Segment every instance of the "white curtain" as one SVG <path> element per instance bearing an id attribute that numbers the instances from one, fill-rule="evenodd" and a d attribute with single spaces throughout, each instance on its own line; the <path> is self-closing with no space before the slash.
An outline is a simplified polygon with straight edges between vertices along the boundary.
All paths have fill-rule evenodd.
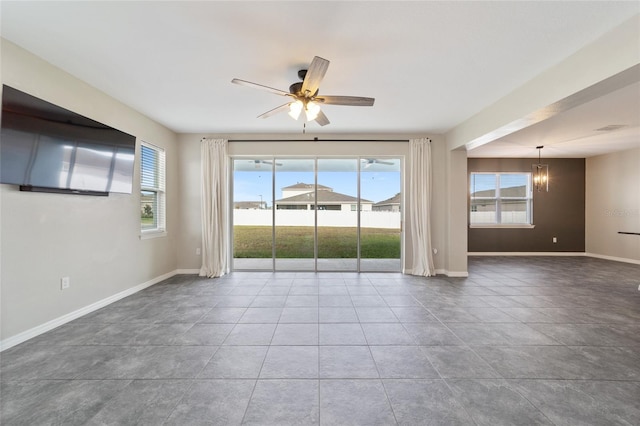
<path id="1" fill-rule="evenodd" d="M 204 138 L 201 144 L 201 186 L 202 190 L 201 199 L 202 233 L 202 265 L 199 275 L 209 277 L 219 277 L 229 272 L 228 255 L 228 191 L 227 178 L 228 174 L 227 141 L 223 139 L 210 139 Z"/>
<path id="2" fill-rule="evenodd" d="M 413 257 L 412 274 L 422 276 L 435 276 L 431 242 L 431 196 L 432 188 L 431 165 L 431 141 L 427 139 L 411 139 L 410 144 L 411 165 L 410 186 L 410 193 L 411 207 L 409 212 L 412 232 L 413 250 Z"/>

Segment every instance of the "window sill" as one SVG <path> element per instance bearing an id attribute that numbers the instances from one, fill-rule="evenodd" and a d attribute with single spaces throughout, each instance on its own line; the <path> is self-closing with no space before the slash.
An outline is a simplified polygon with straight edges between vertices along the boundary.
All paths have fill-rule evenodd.
<path id="1" fill-rule="evenodd" d="M 167 236 L 167 234 L 166 230 L 151 230 L 147 231 L 142 231 L 140 235 L 139 236 L 140 240 L 144 240 L 163 237 Z"/>
<path id="2" fill-rule="evenodd" d="M 536 226 L 532 224 L 474 224 L 469 226 L 470 229 L 476 228 L 483 229 L 481 228 L 500 229 L 532 229 Z"/>

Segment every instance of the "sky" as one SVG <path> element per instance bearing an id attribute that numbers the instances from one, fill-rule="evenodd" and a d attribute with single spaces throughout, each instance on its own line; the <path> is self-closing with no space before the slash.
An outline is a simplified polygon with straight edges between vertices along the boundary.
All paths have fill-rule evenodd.
<path id="1" fill-rule="evenodd" d="M 272 205 L 271 197 L 272 179 L 271 169 L 266 170 L 246 171 L 235 171 L 233 180 L 234 192 L 234 201 L 260 201 L 262 196 L 262 200 L 267 202 L 268 207 Z M 361 198 L 375 202 L 378 202 L 392 197 L 401 191 L 400 178 L 400 172 L 371 172 L 363 170 L 361 174 Z M 357 196 L 357 172 L 318 172 L 318 183 L 333 188 L 334 192 L 353 196 Z M 314 172 L 280 172 L 276 173 L 275 195 L 276 199 L 282 198 L 281 188 L 299 183 L 314 184 Z"/>
<path id="2" fill-rule="evenodd" d="M 529 175 L 526 173 L 503 173 L 499 174 L 493 173 L 472 173 L 470 193 L 474 193 L 491 189 L 495 190 L 498 186 L 502 189 L 527 185 L 529 180 Z"/>

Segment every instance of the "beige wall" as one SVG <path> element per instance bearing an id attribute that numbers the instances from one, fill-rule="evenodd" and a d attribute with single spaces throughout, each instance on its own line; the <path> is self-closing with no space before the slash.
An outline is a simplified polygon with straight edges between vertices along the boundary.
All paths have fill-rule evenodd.
<path id="1" fill-rule="evenodd" d="M 463 150 L 451 150 L 445 149 L 443 163 L 447 167 L 442 181 L 434 180 L 434 186 L 441 185 L 446 189 L 446 203 L 443 207 L 445 216 L 441 222 L 432 223 L 432 230 L 436 226 L 441 226 L 446 242 L 445 251 L 442 255 L 445 261 L 445 271 L 451 276 L 459 276 L 464 277 L 468 275 L 467 270 L 467 195 L 468 191 L 467 168 L 467 153 Z"/>
<path id="2" fill-rule="evenodd" d="M 20 192 L 16 185 L 0 185 L 0 236 L 1 250 L 0 273 L 0 298 L 1 338 L 4 346 L 31 330 L 176 270 L 176 245 L 178 233 L 177 184 L 178 180 L 176 135 L 170 131 L 103 93 L 7 41 L 2 39 L 1 52 L 2 57 L 1 78 L 3 83 L 134 135 L 140 139 L 167 149 L 167 222 L 168 234 L 165 238 L 139 240 L 139 166 L 136 161 L 133 194 L 112 194 L 107 197 L 100 197 Z M 61 276 L 70 276 L 70 289 L 60 290 Z"/>
<path id="3" fill-rule="evenodd" d="M 186 270 L 200 269 L 201 259 L 195 250 L 201 246 L 200 203 L 200 140 L 206 135 L 184 134 L 179 136 L 179 167 L 181 174 L 179 193 L 181 208 L 180 226 L 181 237 L 178 243 L 178 268 Z M 305 143 L 279 142 L 230 142 L 229 147 L 229 154 L 233 156 L 276 155 L 298 156 L 321 155 L 381 155 L 399 156 L 405 158 L 405 171 L 408 163 L 409 147 L 407 142 L 344 143 L 340 142 L 311 142 Z M 432 136 L 432 145 L 434 189 L 433 198 L 433 247 L 438 249 L 438 254 L 434 256 L 435 267 L 441 273 L 448 272 L 445 261 L 449 248 L 446 239 L 448 192 L 445 184 L 446 168 L 446 148 L 444 140 L 441 136 Z M 406 269 L 411 269 L 411 231 L 409 222 L 404 220 L 405 231 L 404 252 Z M 464 257 L 464 261 L 458 259 L 450 265 L 463 269 L 453 271 L 466 275 L 466 234 L 465 244 L 457 248 L 459 257 Z M 419 136 L 411 135 L 381 135 L 357 135 L 357 139 L 407 139 Z M 231 139 L 256 139 L 256 135 L 220 135 L 215 137 Z M 259 139 L 290 139 L 292 135 L 260 135 Z M 353 139 L 348 135 L 321 135 L 325 139 Z M 409 177 L 405 172 L 403 192 L 406 197 L 408 193 Z M 462 180 L 466 182 L 466 156 L 464 156 L 462 175 Z M 464 232 L 467 215 L 463 215 L 461 225 Z M 405 212 L 412 200 L 405 197 Z M 305 135 L 305 139 L 313 139 L 313 135 Z M 461 198 L 465 200 L 465 191 Z"/>
<path id="4" fill-rule="evenodd" d="M 586 162 L 586 249 L 587 253 L 598 256 L 630 260 L 640 263 L 640 235 L 620 235 L 619 231 L 640 233 L 640 146 L 639 148 L 616 153 L 588 158 Z"/>
<path id="5" fill-rule="evenodd" d="M 104 303 L 176 272 L 194 272 L 200 269 L 201 259 L 195 250 L 201 246 L 200 201 L 200 140 L 204 135 L 177 135 L 134 110 L 6 40 L 1 40 L 1 79 L 3 83 L 134 135 L 140 140 L 165 148 L 167 156 L 167 237 L 143 240 L 139 239 L 139 164 L 135 165 L 133 193 L 97 197 L 21 192 L 13 185 L 0 185 L 0 349 L 11 346 Z M 433 176 L 433 247 L 439 251 L 433 258 L 438 272 L 466 276 L 466 210 L 458 207 L 466 201 L 466 152 L 448 153 L 443 136 L 432 136 Z M 313 142 L 307 144 L 231 143 L 231 155 L 390 155 L 405 157 L 405 169 L 408 162 L 408 142 L 367 143 Z M 406 268 L 411 269 L 411 231 L 409 222 L 405 221 L 404 255 Z M 424 135 L 362 135 L 356 139 L 407 139 Z M 63 275 L 70 277 L 71 287 L 60 291 L 60 279 Z M 252 139 L 257 135 L 221 135 L 230 139 Z M 351 139 L 353 135 L 322 135 L 323 138 Z M 409 177 L 405 173 L 403 193 L 408 195 Z M 293 137 L 289 135 L 259 135 L 263 138 Z"/>

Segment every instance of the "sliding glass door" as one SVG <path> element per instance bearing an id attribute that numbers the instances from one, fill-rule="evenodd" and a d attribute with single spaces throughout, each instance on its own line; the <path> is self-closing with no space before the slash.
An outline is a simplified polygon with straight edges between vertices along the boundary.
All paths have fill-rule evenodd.
<path id="1" fill-rule="evenodd" d="M 358 271 L 358 207 L 361 203 L 358 190 L 358 159 L 318 159 L 317 186 L 317 232 L 318 252 L 317 271 Z"/>
<path id="2" fill-rule="evenodd" d="M 315 177 L 315 159 L 275 159 L 274 215 L 275 219 L 274 246 L 275 270 L 294 271 L 315 271 L 315 213 L 314 209 Z"/>
<path id="3" fill-rule="evenodd" d="M 377 201 L 372 205 L 372 209 L 369 213 L 362 212 L 360 226 L 360 271 L 401 271 L 401 263 L 402 231 L 401 226 L 402 199 L 401 192 L 401 164 L 400 159 L 386 158 L 362 158 L 361 162 L 360 183 L 362 196 Z"/>
<path id="4" fill-rule="evenodd" d="M 240 270 L 273 270 L 273 227 L 272 202 L 273 172 L 274 165 L 272 159 L 266 158 L 253 158 L 249 159 L 237 159 L 233 161 L 233 207 L 232 222 L 233 268 Z"/>
<path id="5" fill-rule="evenodd" d="M 234 158 L 233 163 L 233 269 L 238 270 L 315 271 L 401 271 L 401 160 L 397 158 L 273 158 Z"/>

